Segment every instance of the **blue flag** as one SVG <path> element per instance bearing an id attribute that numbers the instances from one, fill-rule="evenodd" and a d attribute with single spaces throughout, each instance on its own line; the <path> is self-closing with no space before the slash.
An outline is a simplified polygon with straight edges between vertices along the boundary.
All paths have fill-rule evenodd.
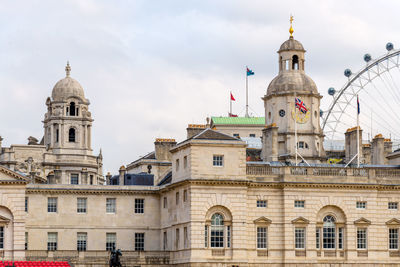
<path id="1" fill-rule="evenodd" d="M 255 74 L 253 71 L 248 68 L 247 69 L 247 76 L 250 76 Z"/>

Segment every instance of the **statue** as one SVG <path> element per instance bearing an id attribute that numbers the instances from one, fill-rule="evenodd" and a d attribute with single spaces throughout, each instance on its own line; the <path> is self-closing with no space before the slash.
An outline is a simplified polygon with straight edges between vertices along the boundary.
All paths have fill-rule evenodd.
<path id="1" fill-rule="evenodd" d="M 113 250 L 111 250 L 111 254 L 109 263 L 109 267 L 122 267 L 120 260 L 120 256 L 122 256 L 121 250 L 120 249 L 116 250 L 113 247 Z"/>

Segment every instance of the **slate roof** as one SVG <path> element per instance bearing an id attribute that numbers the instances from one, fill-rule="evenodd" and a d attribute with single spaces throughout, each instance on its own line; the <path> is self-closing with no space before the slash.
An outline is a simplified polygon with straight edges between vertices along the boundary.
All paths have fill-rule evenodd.
<path id="1" fill-rule="evenodd" d="M 124 185 L 134 185 L 153 186 L 154 184 L 154 175 L 143 172 L 142 173 L 134 174 L 125 174 L 124 181 Z M 119 175 L 114 175 L 116 176 L 111 177 L 110 182 L 111 185 L 119 185 Z"/>
<path id="2" fill-rule="evenodd" d="M 211 124 L 216 126 L 221 125 L 261 125 L 259 126 L 265 125 L 265 117 L 211 117 Z"/>
<path id="3" fill-rule="evenodd" d="M 239 141 L 239 139 L 216 131 L 209 128 L 207 128 L 198 134 L 192 137 L 191 139 L 200 140 L 234 140 Z"/>

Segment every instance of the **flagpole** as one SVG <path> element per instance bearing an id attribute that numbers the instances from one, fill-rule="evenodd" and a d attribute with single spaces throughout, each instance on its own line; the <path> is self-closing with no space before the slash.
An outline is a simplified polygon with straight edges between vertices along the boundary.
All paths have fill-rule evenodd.
<path id="1" fill-rule="evenodd" d="M 229 116 L 233 115 L 232 114 L 232 94 L 230 91 L 230 99 L 229 97 L 230 101 L 230 115 Z"/>
<path id="2" fill-rule="evenodd" d="M 360 165 L 360 150 L 359 133 L 359 103 L 358 94 L 357 96 L 357 166 L 359 169 Z"/>
<path id="3" fill-rule="evenodd" d="M 297 148 L 298 144 L 297 139 L 297 122 L 296 117 L 297 113 L 296 100 L 297 95 L 295 90 L 295 112 L 294 116 L 295 130 L 295 164 L 297 167 L 297 155 L 298 153 Z"/>
<path id="4" fill-rule="evenodd" d="M 248 66 L 246 66 L 246 112 L 245 116 L 248 117 L 249 117 L 248 110 L 248 74 L 247 72 Z"/>

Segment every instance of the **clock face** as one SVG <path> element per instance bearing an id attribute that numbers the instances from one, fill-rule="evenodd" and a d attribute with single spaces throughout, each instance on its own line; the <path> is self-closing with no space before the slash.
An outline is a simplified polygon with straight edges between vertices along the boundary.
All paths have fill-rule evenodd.
<path id="1" fill-rule="evenodd" d="M 310 116 L 310 112 L 308 109 L 306 113 L 304 113 L 300 112 L 297 108 L 294 107 L 292 110 L 292 116 L 296 121 L 298 123 L 303 124 L 307 122 L 309 120 Z"/>
<path id="2" fill-rule="evenodd" d="M 283 109 L 279 111 L 279 113 L 280 117 L 284 117 L 285 115 L 285 109 L 284 111 Z"/>

